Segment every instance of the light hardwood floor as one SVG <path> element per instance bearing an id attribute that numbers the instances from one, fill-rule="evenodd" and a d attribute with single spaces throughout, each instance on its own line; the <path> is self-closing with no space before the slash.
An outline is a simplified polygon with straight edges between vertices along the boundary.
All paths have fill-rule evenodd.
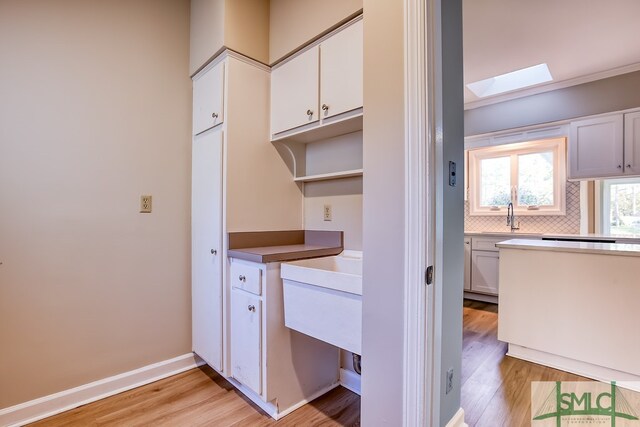
<path id="1" fill-rule="evenodd" d="M 340 387 L 276 422 L 241 394 L 229 383 L 208 367 L 203 367 L 86 405 L 34 424 L 38 426 L 197 426 L 360 426 L 360 397 Z M 465 411 L 465 421 L 472 427 L 495 427 L 499 426 L 518 427 L 530 426 L 530 393 L 531 381 L 579 381 L 585 378 L 504 356 L 507 345 L 497 340 L 497 305 L 465 300 L 464 306 L 463 357 L 461 378 L 462 382 L 462 406 Z"/>
<path id="2" fill-rule="evenodd" d="M 465 421 L 471 427 L 495 427 L 499 426 L 522 427 L 531 425 L 531 381 L 586 381 L 586 378 L 506 356 L 507 345 L 497 340 L 498 305 L 465 300 L 464 305 L 462 371 L 461 377 L 462 385 L 462 398 L 461 405 L 465 412 Z"/>
<path id="3" fill-rule="evenodd" d="M 206 365 L 178 375 L 80 407 L 33 424 L 33 426 L 210 426 L 222 427 L 231 426 L 342 426 L 360 426 L 360 397 L 342 387 L 337 388 L 280 420 L 276 422 L 239 392 L 227 381 Z"/>

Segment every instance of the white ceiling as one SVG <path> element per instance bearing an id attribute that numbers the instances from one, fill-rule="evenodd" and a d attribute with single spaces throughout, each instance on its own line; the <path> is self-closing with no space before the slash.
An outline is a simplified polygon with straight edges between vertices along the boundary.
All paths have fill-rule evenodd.
<path id="1" fill-rule="evenodd" d="M 640 0 L 463 0 L 464 50 L 464 83 L 466 84 L 541 63 L 547 63 L 555 82 L 577 78 L 629 65 L 640 63 Z M 465 86 L 465 104 L 479 99 Z"/>

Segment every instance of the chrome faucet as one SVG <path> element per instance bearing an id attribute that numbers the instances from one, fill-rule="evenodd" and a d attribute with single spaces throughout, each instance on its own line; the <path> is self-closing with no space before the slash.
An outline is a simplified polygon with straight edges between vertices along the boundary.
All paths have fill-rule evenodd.
<path id="1" fill-rule="evenodd" d="M 507 214 L 507 225 L 511 227 L 511 232 L 516 232 L 514 231 L 519 230 L 519 221 L 516 227 L 515 216 L 514 207 L 512 202 L 511 201 L 508 205 Z"/>

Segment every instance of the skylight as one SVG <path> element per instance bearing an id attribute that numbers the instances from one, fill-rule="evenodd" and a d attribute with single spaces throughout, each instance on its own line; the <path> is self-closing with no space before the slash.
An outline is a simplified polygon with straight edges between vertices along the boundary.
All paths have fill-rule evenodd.
<path id="1" fill-rule="evenodd" d="M 507 73 L 483 80 L 467 84 L 467 86 L 474 94 L 480 98 L 520 89 L 547 82 L 553 80 L 548 67 L 546 63 L 541 64 Z"/>

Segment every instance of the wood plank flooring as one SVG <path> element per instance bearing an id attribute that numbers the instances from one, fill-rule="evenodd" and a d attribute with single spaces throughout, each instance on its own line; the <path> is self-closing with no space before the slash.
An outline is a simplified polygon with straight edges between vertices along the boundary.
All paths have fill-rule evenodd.
<path id="1" fill-rule="evenodd" d="M 32 424 L 32 426 L 212 426 L 220 427 L 241 426 L 320 426 L 324 427 L 360 425 L 360 397 L 344 388 L 339 387 L 326 394 L 276 422 L 237 390 L 227 381 L 206 365 L 201 368 L 191 370 L 175 376 L 77 408 Z"/>
<path id="2" fill-rule="evenodd" d="M 498 305 L 465 300 L 463 312 L 463 344 L 461 380 L 462 384 L 462 397 L 461 405 L 465 412 L 465 422 L 471 427 L 495 427 L 499 426 L 522 427 L 531 425 L 531 381 L 583 381 L 588 379 L 579 376 L 506 356 L 507 345 L 497 340 Z"/>
<path id="3" fill-rule="evenodd" d="M 33 424 L 39 426 L 231 426 L 360 426 L 360 397 L 340 387 L 276 422 L 240 393 L 228 382 L 206 366 L 126 392 L 75 409 Z M 491 427 L 504 426 L 513 427 L 530 426 L 530 393 L 531 381 L 579 381 L 585 378 L 504 356 L 507 345 L 497 340 L 497 305 L 465 300 L 464 304 L 463 359 L 461 376 L 462 384 L 462 406 L 465 411 L 465 421 L 472 427 Z"/>

